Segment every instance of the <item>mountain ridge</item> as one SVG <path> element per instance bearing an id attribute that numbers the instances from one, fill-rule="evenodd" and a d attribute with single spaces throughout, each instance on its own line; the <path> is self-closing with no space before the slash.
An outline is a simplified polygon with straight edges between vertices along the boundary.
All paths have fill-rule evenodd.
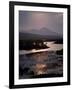
<path id="1" fill-rule="evenodd" d="M 59 36 L 55 36 L 51 35 L 53 36 L 49 35 L 42 35 L 29 33 L 23 32 L 24 33 L 20 32 L 19 33 L 19 39 L 22 40 L 52 40 L 63 39 Z"/>
<path id="2" fill-rule="evenodd" d="M 58 32 L 54 32 L 54 31 L 49 29 L 45 27 L 39 29 L 35 29 L 25 30 L 22 30 L 27 33 L 29 33 L 41 35 L 46 35 L 51 36 L 49 35 L 53 36 L 51 35 L 56 36 L 61 36 L 61 37 L 63 36 L 59 33 Z"/>

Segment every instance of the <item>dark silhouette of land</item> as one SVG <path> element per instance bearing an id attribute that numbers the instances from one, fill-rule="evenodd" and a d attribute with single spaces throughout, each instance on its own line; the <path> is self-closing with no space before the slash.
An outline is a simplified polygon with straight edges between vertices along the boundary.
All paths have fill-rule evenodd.
<path id="1" fill-rule="evenodd" d="M 39 31 L 37 32 L 36 30 L 34 33 L 33 32 L 32 33 L 29 32 L 28 34 L 27 32 L 19 32 L 19 50 L 31 50 L 31 49 L 45 49 L 45 48 L 50 48 L 47 46 L 42 42 L 55 41 L 55 43 L 62 44 L 63 43 L 63 39 L 62 36 L 59 35 L 60 35 L 54 32 L 50 31 L 50 30 L 44 28 L 42 28 L 45 29 L 45 31 L 50 32 L 46 34 L 46 32 L 44 33 L 44 29 L 43 32 L 41 32 L 41 35 Z M 37 33 L 36 35 L 35 32 Z M 38 33 L 39 32 L 39 34 Z M 48 30 L 48 31 L 47 30 Z M 44 33 L 44 34 L 43 33 Z M 45 34 L 46 34 L 46 35 Z"/>
<path id="2" fill-rule="evenodd" d="M 27 40 L 27 41 L 20 40 L 19 43 L 19 50 L 28 50 L 37 49 L 41 49 L 50 48 L 44 44 L 43 45 L 43 41 L 41 40 L 36 40 L 38 41 L 34 40 L 36 41 L 30 40 L 31 41 Z"/>

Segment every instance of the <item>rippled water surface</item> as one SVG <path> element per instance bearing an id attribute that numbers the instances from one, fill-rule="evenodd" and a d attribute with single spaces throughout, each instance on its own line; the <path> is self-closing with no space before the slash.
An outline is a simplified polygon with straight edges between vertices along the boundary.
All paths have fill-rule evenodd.
<path id="1" fill-rule="evenodd" d="M 41 75 L 41 78 L 43 74 L 44 75 L 43 78 L 46 74 L 47 77 L 54 76 L 58 76 L 56 77 L 64 75 L 63 74 L 63 55 L 58 55 L 56 52 L 56 50 L 60 50 L 64 47 L 63 46 L 62 44 L 53 44 L 53 42 L 48 43 L 50 42 L 47 43 L 45 43 L 51 47 L 45 50 L 43 48 L 43 52 L 42 49 L 37 51 L 38 50 L 24 51 L 26 50 L 20 51 L 19 60 L 19 78 L 21 79 L 37 77 Z"/>

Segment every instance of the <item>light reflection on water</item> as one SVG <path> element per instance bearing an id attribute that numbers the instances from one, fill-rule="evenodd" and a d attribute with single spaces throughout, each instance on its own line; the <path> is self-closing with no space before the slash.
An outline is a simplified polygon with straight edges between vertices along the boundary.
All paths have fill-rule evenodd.
<path id="1" fill-rule="evenodd" d="M 46 68 L 47 68 L 46 64 L 36 64 L 35 69 L 36 67 L 35 73 L 38 75 L 42 74 L 46 74 L 47 72 Z"/>
<path id="2" fill-rule="evenodd" d="M 45 52 L 41 53 L 37 53 L 28 55 L 20 56 L 20 65 L 23 69 L 24 68 L 28 67 L 30 70 L 31 71 L 35 72 L 34 73 L 34 75 L 46 74 L 55 73 L 62 73 L 63 71 L 63 63 L 62 65 L 63 60 L 63 56 L 61 54 L 60 56 L 55 54 L 56 53 L 50 52 Z M 24 75 L 23 78 L 25 77 Z M 29 75 L 28 76 L 29 78 Z"/>
<path id="3" fill-rule="evenodd" d="M 32 58 L 38 62 L 44 62 L 44 59 L 45 61 L 48 57 L 48 53 L 44 52 L 40 52 L 42 53 L 37 53 L 32 55 Z"/>
<path id="4" fill-rule="evenodd" d="M 51 51 L 46 51 L 34 53 L 27 54 L 23 54 L 21 55 L 20 53 L 19 60 L 19 64 L 23 69 L 27 67 L 29 68 L 29 72 L 32 71 L 34 72 L 34 75 L 47 74 L 55 73 L 58 74 L 63 73 L 63 63 L 62 65 L 63 59 L 63 55 L 57 55 L 55 51 L 53 50 Z M 48 44 L 49 43 L 45 43 L 49 45 L 50 45 L 51 49 L 53 48 L 57 49 L 58 47 L 58 49 L 62 49 L 63 47 L 63 46 L 61 43 L 59 46 L 59 43 L 57 47 L 57 44 L 55 44 L 51 43 L 51 42 Z M 22 78 L 29 77 L 31 76 L 29 75 L 30 73 L 25 74 L 24 72 L 24 76 L 23 74 Z M 32 50 L 32 52 L 36 51 L 34 50 L 36 49 Z M 52 44 L 53 44 L 53 46 L 52 48 Z"/>

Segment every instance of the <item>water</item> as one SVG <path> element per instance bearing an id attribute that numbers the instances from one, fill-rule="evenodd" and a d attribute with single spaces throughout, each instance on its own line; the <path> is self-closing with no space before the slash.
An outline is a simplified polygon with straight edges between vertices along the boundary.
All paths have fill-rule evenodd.
<path id="1" fill-rule="evenodd" d="M 37 77 L 35 76 L 39 77 L 37 76 L 41 77 L 43 74 L 43 78 L 46 74 L 47 77 L 53 76 L 57 76 L 57 77 L 62 75 L 63 73 L 63 55 L 59 55 L 55 53 L 57 52 L 55 51 L 60 50 L 64 47 L 63 46 L 62 44 L 54 44 L 54 40 L 53 42 L 44 42 L 44 44 L 45 44 L 50 47 L 50 48 L 38 50 L 35 50 L 35 49 L 27 51 L 25 50 L 20 51 L 19 58 L 19 63 L 20 69 L 19 74 L 20 72 L 19 77 L 21 79 L 28 78 Z"/>
<path id="2" fill-rule="evenodd" d="M 49 47 L 49 48 L 37 50 L 36 49 L 28 50 L 23 50 L 19 51 L 19 54 L 21 55 L 24 54 L 22 55 L 27 54 L 38 52 L 49 51 L 54 51 L 61 50 L 63 48 L 63 44 L 55 44 L 54 41 L 50 41 L 52 42 L 45 42 L 43 43 Z"/>

